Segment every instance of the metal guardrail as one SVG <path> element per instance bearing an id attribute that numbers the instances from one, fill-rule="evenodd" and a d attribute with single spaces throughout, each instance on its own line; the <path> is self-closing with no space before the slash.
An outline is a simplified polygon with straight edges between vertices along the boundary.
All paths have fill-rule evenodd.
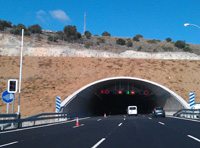
<path id="1" fill-rule="evenodd" d="M 0 120 L 0 130 L 3 130 L 9 127 L 10 129 L 12 124 L 12 128 L 20 128 L 28 126 L 33 126 L 41 124 L 45 124 L 55 122 L 57 122 L 61 120 L 67 120 L 67 113 L 43 113 L 26 118 L 21 119 L 20 114 L 16 113 L 17 114 L 0 114 L 0 119 L 2 119 L 4 120 Z M 52 119 L 55 119 L 53 122 Z M 41 122 L 36 122 L 39 121 Z M 27 123 L 29 124 L 24 124 Z"/>
<path id="2" fill-rule="evenodd" d="M 184 109 L 180 110 L 174 114 L 173 115 L 173 116 L 187 118 L 200 119 L 200 109 Z"/>

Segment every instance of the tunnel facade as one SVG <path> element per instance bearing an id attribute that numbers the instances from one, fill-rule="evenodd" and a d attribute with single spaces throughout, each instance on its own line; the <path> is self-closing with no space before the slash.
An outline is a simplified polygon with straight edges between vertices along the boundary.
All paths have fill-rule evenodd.
<path id="1" fill-rule="evenodd" d="M 126 113 L 127 106 L 136 105 L 138 108 L 138 113 L 151 113 L 155 107 L 164 107 L 167 114 L 173 113 L 181 109 L 190 108 L 188 104 L 185 100 L 175 93 L 166 87 L 151 81 L 146 80 L 137 78 L 129 77 L 113 77 L 111 78 L 103 79 L 89 84 L 83 87 L 72 94 L 65 99 L 61 104 L 62 112 L 65 112 L 73 114 L 85 114 L 100 115 L 105 113 L 110 114 L 122 114 Z"/>

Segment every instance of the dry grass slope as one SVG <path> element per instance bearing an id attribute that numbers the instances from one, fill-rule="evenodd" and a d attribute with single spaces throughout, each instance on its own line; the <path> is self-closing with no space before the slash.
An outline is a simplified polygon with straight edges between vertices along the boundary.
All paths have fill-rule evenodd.
<path id="1" fill-rule="evenodd" d="M 200 61 L 174 60 L 129 59 L 85 58 L 54 57 L 33 57 L 25 56 L 23 63 L 23 72 L 21 100 L 21 112 L 23 117 L 29 116 L 43 112 L 55 112 L 55 102 L 56 96 L 61 96 L 62 100 L 78 89 L 89 83 L 102 79 L 110 77 L 121 76 L 136 77 L 153 81 L 165 86 L 172 90 L 189 102 L 189 92 L 195 92 L 197 101 L 200 102 L 200 95 L 199 91 L 200 85 L 199 78 L 200 68 Z M 11 78 L 19 78 L 19 64 L 20 58 L 16 57 L 0 56 L 0 93 L 7 89 L 7 80 Z M 0 104 L 0 113 L 6 113 L 6 105 L 1 99 Z M 17 99 L 15 102 L 15 113 L 17 110 Z M 16 98 L 18 99 L 18 94 L 16 94 Z"/>

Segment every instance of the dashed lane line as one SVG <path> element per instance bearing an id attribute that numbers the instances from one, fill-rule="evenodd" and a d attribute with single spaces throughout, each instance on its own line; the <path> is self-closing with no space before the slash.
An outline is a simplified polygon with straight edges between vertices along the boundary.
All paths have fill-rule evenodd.
<path id="1" fill-rule="evenodd" d="M 100 141 L 95 144 L 92 148 L 96 148 L 107 138 L 102 138 Z"/>
<path id="2" fill-rule="evenodd" d="M 7 143 L 9 144 L 0 145 L 0 148 L 11 145 L 18 143 L 18 141 L 14 141 L 16 142 Z"/>
<path id="3" fill-rule="evenodd" d="M 165 123 L 159 122 L 158 121 L 159 124 L 164 125 L 165 125 Z"/>
<path id="4" fill-rule="evenodd" d="M 121 126 L 123 124 L 121 123 L 117 126 Z"/>
<path id="5" fill-rule="evenodd" d="M 99 119 L 96 121 L 101 121 L 101 119 Z"/>
<path id="6" fill-rule="evenodd" d="M 189 135 L 186 135 L 189 137 L 199 142 L 200 142 L 200 139 L 197 138 L 193 136 Z"/>

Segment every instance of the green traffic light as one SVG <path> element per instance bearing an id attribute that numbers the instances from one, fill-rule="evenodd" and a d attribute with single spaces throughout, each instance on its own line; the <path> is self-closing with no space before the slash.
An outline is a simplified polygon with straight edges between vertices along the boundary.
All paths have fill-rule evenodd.
<path id="1" fill-rule="evenodd" d="M 127 94 L 130 94 L 130 91 L 127 91 Z"/>

